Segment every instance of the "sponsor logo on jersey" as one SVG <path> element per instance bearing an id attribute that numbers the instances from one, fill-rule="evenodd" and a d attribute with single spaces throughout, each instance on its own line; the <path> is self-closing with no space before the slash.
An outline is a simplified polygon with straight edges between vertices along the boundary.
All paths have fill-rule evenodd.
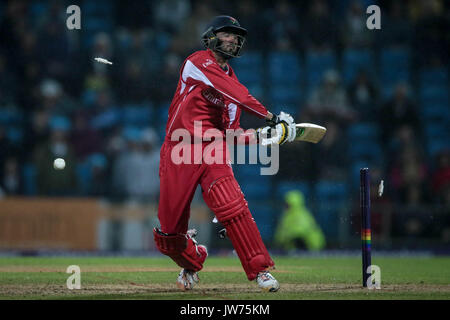
<path id="1" fill-rule="evenodd" d="M 204 65 L 202 66 L 206 68 L 207 67 L 213 63 L 213 61 L 209 59 L 207 59 L 205 63 L 201 64 Z"/>

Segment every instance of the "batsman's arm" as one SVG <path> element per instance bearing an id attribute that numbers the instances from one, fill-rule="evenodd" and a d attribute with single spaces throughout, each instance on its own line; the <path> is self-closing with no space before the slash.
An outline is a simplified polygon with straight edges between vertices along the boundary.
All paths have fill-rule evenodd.
<path id="1" fill-rule="evenodd" d="M 223 95 L 223 96 L 243 110 L 263 119 L 268 115 L 268 110 L 255 98 L 249 93 L 248 89 L 235 78 L 224 74 L 223 70 L 216 64 L 204 64 L 205 61 L 200 58 L 193 57 L 192 61 L 188 60 L 184 65 L 182 74 L 183 80 L 188 86 L 201 82 L 213 88 Z"/>
<path id="2" fill-rule="evenodd" d="M 270 112 L 268 111 L 267 115 L 265 116 L 265 120 L 267 121 L 271 121 L 274 117 L 274 115 Z"/>

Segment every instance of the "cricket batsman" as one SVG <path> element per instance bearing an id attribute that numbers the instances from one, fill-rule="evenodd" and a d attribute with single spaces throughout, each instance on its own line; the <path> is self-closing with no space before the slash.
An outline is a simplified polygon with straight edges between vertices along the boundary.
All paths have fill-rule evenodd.
<path id="1" fill-rule="evenodd" d="M 198 244 L 195 238 L 196 230 L 188 230 L 190 207 L 196 188 L 200 184 L 204 200 L 217 219 L 225 228 L 228 236 L 240 260 L 249 281 L 255 280 L 263 291 L 276 292 L 279 288 L 279 282 L 268 272 L 274 268 L 274 264 L 264 244 L 240 187 L 234 176 L 228 157 L 226 142 L 223 138 L 223 160 L 212 163 L 191 161 L 186 163 L 175 163 L 171 156 L 179 141 L 172 141 L 172 135 L 176 129 L 185 129 L 193 137 L 191 149 L 199 148 L 204 151 L 212 141 L 195 140 L 199 133 L 193 124 L 201 122 L 201 135 L 210 129 L 219 130 L 225 137 L 225 130 L 240 129 L 240 115 L 243 110 L 267 121 L 266 127 L 253 131 L 252 135 L 245 134 L 236 138 L 243 143 L 262 143 L 267 140 L 267 133 L 272 132 L 270 144 L 281 144 L 295 140 L 296 129 L 293 118 L 282 111 L 277 117 L 271 113 L 251 95 L 246 87 L 241 84 L 228 62 L 232 58 L 239 57 L 247 35 L 247 30 L 242 27 L 235 18 L 228 16 L 216 16 L 201 37 L 206 49 L 194 53 L 185 60 L 180 71 L 180 78 L 169 111 L 165 140 L 162 146 L 160 156 L 160 195 L 158 213 L 160 228 L 153 228 L 155 243 L 160 252 L 168 256 L 182 268 L 177 279 L 177 286 L 183 290 L 191 290 L 199 280 L 198 273 L 202 268 L 208 254 L 205 246 Z"/>

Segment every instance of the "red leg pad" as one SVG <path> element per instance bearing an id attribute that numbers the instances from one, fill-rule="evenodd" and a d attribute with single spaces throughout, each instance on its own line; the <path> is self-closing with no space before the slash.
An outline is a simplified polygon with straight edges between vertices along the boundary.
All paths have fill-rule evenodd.
<path id="1" fill-rule="evenodd" d="M 168 256 L 180 266 L 180 267 L 197 272 L 203 268 L 203 264 L 207 256 L 207 251 L 205 247 L 197 244 L 193 239 L 188 238 L 184 235 L 180 234 L 171 235 L 165 234 L 155 228 L 153 229 L 155 244 L 161 253 Z"/>
<path id="2" fill-rule="evenodd" d="M 263 242 L 256 224 L 248 208 L 247 202 L 235 178 L 231 176 L 227 176 L 216 181 L 209 189 L 205 197 L 205 199 L 210 208 L 215 214 L 219 222 L 223 224 L 240 260 L 249 280 L 254 280 L 259 272 L 275 266 Z"/>

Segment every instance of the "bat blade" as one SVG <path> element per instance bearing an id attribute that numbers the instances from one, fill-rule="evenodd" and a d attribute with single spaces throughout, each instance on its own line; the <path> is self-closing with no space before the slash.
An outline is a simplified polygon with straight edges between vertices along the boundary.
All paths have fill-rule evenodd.
<path id="1" fill-rule="evenodd" d="M 327 130 L 326 128 L 321 126 L 309 123 L 298 123 L 300 124 L 296 124 L 296 136 L 295 141 L 304 141 L 313 143 L 317 143 L 321 141 L 325 134 Z"/>

